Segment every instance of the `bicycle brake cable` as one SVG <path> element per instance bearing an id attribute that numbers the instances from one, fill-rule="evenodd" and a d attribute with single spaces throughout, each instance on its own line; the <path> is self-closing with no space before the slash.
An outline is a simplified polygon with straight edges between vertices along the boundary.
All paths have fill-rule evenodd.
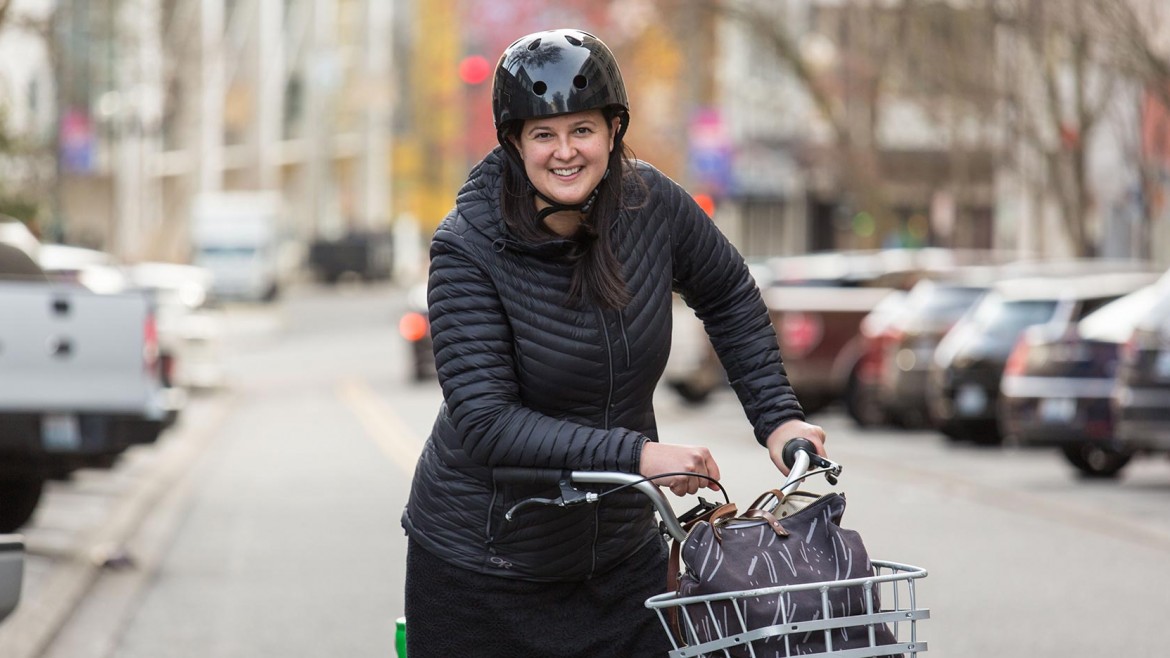
<path id="1" fill-rule="evenodd" d="M 710 476 L 689 472 L 668 472 L 650 476 L 644 476 L 638 480 L 628 483 L 600 492 L 582 492 L 580 496 L 568 500 L 563 496 L 553 499 L 536 497 L 520 500 L 505 513 L 505 519 L 510 522 L 517 511 L 525 507 L 534 506 L 551 506 L 562 507 L 575 506 L 576 504 L 597 502 L 603 497 L 641 483 L 667 477 L 682 475 L 701 478 L 715 483 L 724 497 L 726 503 L 730 503 L 730 499 L 723 485 L 716 479 Z M 573 490 L 578 491 L 570 485 Z"/>
<path id="2" fill-rule="evenodd" d="M 690 472 L 666 472 L 651 476 L 643 476 L 638 480 L 615 487 L 602 492 L 598 493 L 598 498 L 635 486 L 640 483 L 673 476 L 685 476 L 701 478 L 714 483 L 719 487 L 719 491 L 723 494 L 726 504 L 731 502 L 728 494 L 725 488 L 720 481 L 713 477 L 707 475 Z"/>

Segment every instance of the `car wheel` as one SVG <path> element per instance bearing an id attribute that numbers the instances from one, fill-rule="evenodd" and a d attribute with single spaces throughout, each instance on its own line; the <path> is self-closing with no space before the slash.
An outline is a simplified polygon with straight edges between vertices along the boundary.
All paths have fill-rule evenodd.
<path id="1" fill-rule="evenodd" d="M 971 423 L 967 431 L 971 441 L 976 445 L 988 447 L 998 446 L 1003 444 L 1004 439 L 997 422 L 993 420 L 990 421 L 984 420 Z"/>
<path id="2" fill-rule="evenodd" d="M 31 517 L 37 506 L 43 490 L 44 480 L 37 478 L 16 478 L 0 480 L 0 533 L 7 533 L 15 531 L 24 525 Z"/>
<path id="3" fill-rule="evenodd" d="M 880 404 L 876 395 L 873 390 L 862 385 L 855 371 L 849 378 L 844 401 L 847 413 L 859 427 L 871 427 L 886 424 L 887 416 Z"/>
<path id="4" fill-rule="evenodd" d="M 678 381 L 670 383 L 671 388 L 682 398 L 685 403 L 692 405 L 700 405 L 704 403 L 708 400 L 711 390 L 687 381 Z"/>
<path id="5" fill-rule="evenodd" d="M 1063 452 L 1067 460 L 1085 476 L 1092 478 L 1115 478 L 1133 457 L 1132 453 L 1120 451 L 1104 446 L 1089 444 L 1063 446 Z"/>

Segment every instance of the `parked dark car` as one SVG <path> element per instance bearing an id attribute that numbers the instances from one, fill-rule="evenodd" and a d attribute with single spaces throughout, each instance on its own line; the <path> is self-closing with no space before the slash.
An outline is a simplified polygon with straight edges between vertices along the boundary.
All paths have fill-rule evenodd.
<path id="1" fill-rule="evenodd" d="M 365 281 L 388 280 L 392 273 L 394 251 L 393 236 L 389 231 L 368 230 L 364 231 L 353 231 L 337 239 L 320 238 L 312 242 L 309 247 L 308 262 L 317 279 L 325 283 L 336 284 L 345 274 L 352 274 Z"/>
<path id="2" fill-rule="evenodd" d="M 1159 282 L 1157 298 L 1149 312 L 1138 321 L 1127 343 L 1123 346 L 1119 365 L 1117 386 L 1114 392 L 1114 404 L 1117 437 L 1125 448 L 1134 452 L 1150 452 L 1170 454 L 1170 273 Z"/>
<path id="3" fill-rule="evenodd" d="M 1067 460 L 1085 476 L 1103 478 L 1116 476 L 1130 461 L 1133 454 L 1114 438 L 1114 417 L 1110 403 L 1116 380 L 1121 347 L 1129 338 L 1137 321 L 1148 312 L 1157 298 L 1155 286 L 1148 286 L 1103 306 L 1076 323 L 1053 322 L 1028 328 L 1017 343 L 1007 361 L 1002 379 L 999 413 L 1003 432 L 1022 447 L 1058 447 Z"/>
<path id="4" fill-rule="evenodd" d="M 408 294 L 408 307 L 399 320 L 399 333 L 407 343 L 410 356 L 410 378 L 419 383 L 436 377 L 432 338 L 430 332 L 427 305 L 427 285 L 423 283 L 411 288 Z"/>
<path id="5" fill-rule="evenodd" d="M 1055 321 L 1076 322 L 1103 305 L 1153 282 L 1157 275 L 1150 272 L 1113 272 L 1088 275 L 1011 279 L 999 282 L 948 331 L 939 344 L 930 367 L 927 390 L 928 408 L 932 423 L 947 436 L 987 444 L 1002 443 L 997 410 L 1001 378 L 1008 357 L 1026 327 Z"/>
<path id="6" fill-rule="evenodd" d="M 929 369 L 937 346 L 943 337 L 967 310 L 973 306 L 990 288 L 990 284 L 972 282 L 962 278 L 948 279 L 925 279 L 911 289 L 903 306 L 885 329 L 880 339 L 882 353 L 879 359 L 877 390 L 879 403 L 890 421 L 899 425 L 913 427 L 925 426 L 928 422 L 926 392 Z"/>

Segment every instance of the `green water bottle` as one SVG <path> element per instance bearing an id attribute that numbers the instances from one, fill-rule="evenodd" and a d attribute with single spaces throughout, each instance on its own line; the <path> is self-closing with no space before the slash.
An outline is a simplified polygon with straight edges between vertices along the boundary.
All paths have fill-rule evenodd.
<path id="1" fill-rule="evenodd" d="M 406 641 L 406 617 L 399 617 L 396 621 L 396 639 L 395 641 L 397 658 L 406 658 L 407 654 Z"/>

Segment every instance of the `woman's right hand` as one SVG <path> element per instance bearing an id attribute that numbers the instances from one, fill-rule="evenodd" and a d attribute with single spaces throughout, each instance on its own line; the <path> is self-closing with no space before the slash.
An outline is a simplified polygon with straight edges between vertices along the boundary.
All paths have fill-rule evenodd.
<path id="1" fill-rule="evenodd" d="M 664 473 L 686 471 L 708 476 L 716 479 L 720 478 L 719 469 L 709 450 L 705 447 L 662 443 L 647 441 L 643 447 L 640 462 L 640 474 L 649 477 Z M 715 482 L 699 477 L 677 475 L 652 480 L 655 485 L 668 487 L 677 496 L 694 494 L 701 488 L 719 489 Z"/>

